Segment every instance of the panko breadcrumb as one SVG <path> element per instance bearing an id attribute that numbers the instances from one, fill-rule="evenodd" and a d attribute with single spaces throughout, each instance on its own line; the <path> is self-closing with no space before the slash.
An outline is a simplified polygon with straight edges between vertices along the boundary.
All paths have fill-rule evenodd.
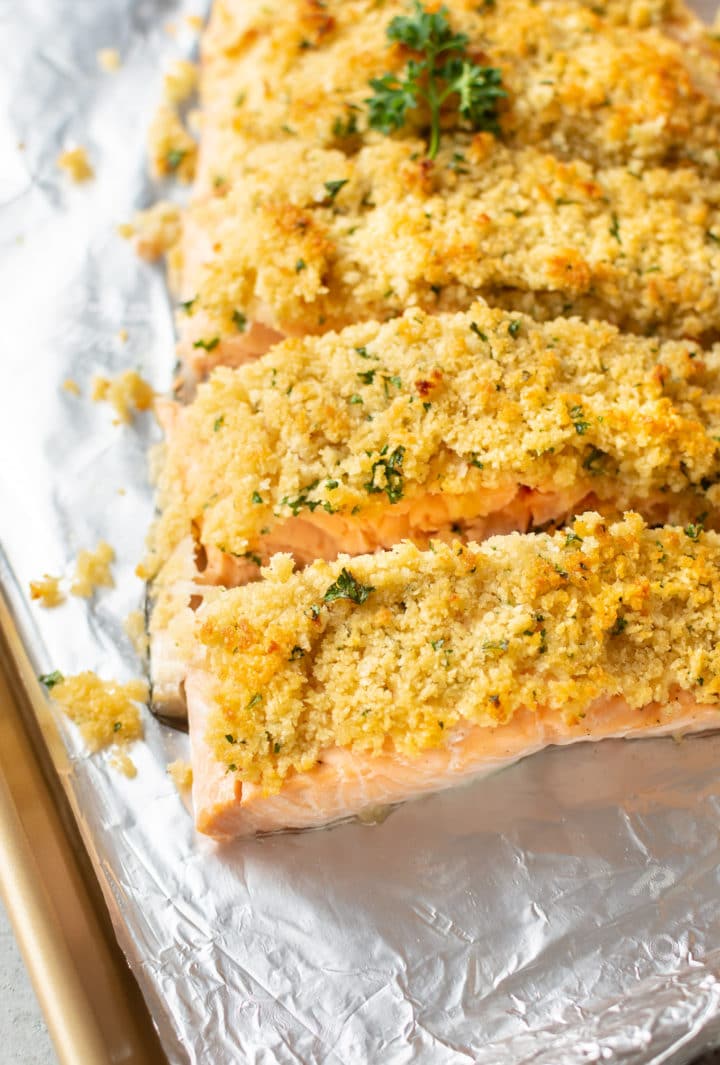
<path id="1" fill-rule="evenodd" d="M 148 134 L 148 147 L 150 158 L 151 175 L 156 178 L 176 177 L 183 182 L 190 182 L 195 174 L 197 147 L 196 143 L 185 128 L 175 108 L 167 104 L 163 104 L 158 109 L 151 123 Z"/>
<path id="2" fill-rule="evenodd" d="M 94 377 L 92 385 L 92 400 L 96 402 L 107 402 L 112 405 L 118 416 L 114 424 L 128 424 L 132 422 L 135 411 L 146 411 L 152 408 L 156 394 L 150 384 L 146 381 L 134 370 L 126 370 L 111 379 L 100 375 Z"/>
<path id="3" fill-rule="evenodd" d="M 168 764 L 167 768 L 167 772 L 180 794 L 186 792 L 191 788 L 193 778 L 192 769 L 189 763 L 183 760 L 178 759 Z"/>
<path id="4" fill-rule="evenodd" d="M 509 722 L 518 711 L 552 711 L 568 723 L 576 722 L 597 698 L 618 695 L 650 725 L 666 720 L 677 692 L 689 692 L 704 704 L 720 704 L 720 535 L 648 526 L 634 513 L 611 525 L 590 512 L 555 534 L 498 536 L 480 544 L 439 544 L 425 553 L 407 543 L 380 554 L 317 563 L 296 574 L 288 557 L 276 556 L 260 582 L 222 593 L 195 614 L 196 644 L 187 649 L 206 681 L 213 703 L 206 737 L 215 758 L 243 781 L 259 784 L 267 795 L 279 790 L 287 775 L 310 771 L 327 750 L 339 746 L 373 756 L 389 749 L 410 757 L 444 744 L 454 728 L 465 723 L 492 726 Z"/>
<path id="5" fill-rule="evenodd" d="M 31 599 L 39 601 L 40 605 L 46 608 L 52 608 L 60 605 L 65 602 L 66 596 L 60 586 L 61 578 L 45 574 L 42 579 L 31 581 L 29 586 L 30 590 Z"/>
<path id="6" fill-rule="evenodd" d="M 185 102 L 192 94 L 196 88 L 198 72 L 196 64 L 184 59 L 173 61 L 173 63 L 164 75 L 163 89 L 165 100 L 171 105 L 176 106 Z"/>
<path id="7" fill-rule="evenodd" d="M 158 201 L 149 208 L 136 213 L 131 222 L 118 225 L 118 231 L 123 238 L 133 240 L 137 254 L 148 261 L 155 261 L 168 252 L 178 241 L 181 230 L 180 211 L 177 205 L 167 201 Z"/>
<path id="8" fill-rule="evenodd" d="M 83 146 L 78 147 L 64 151 L 57 157 L 57 166 L 66 173 L 76 183 L 82 183 L 94 178 L 94 171 L 89 161 L 86 150 Z"/>
<path id="9" fill-rule="evenodd" d="M 78 727 L 85 742 L 92 752 L 138 739 L 143 736 L 143 728 L 139 705 L 147 701 L 148 695 L 147 683 L 143 680 L 133 680 L 123 684 L 113 681 L 105 681 L 92 672 L 88 671 L 54 680 L 49 693 L 51 698 Z"/>
<path id="10" fill-rule="evenodd" d="M 103 48 L 98 51 L 96 56 L 99 67 L 104 71 L 110 73 L 116 72 L 121 67 L 121 60 L 119 51 L 115 48 Z"/>
<path id="11" fill-rule="evenodd" d="M 94 551 L 83 549 L 78 552 L 73 580 L 70 589 L 71 594 L 83 598 L 91 598 L 98 587 L 114 587 L 114 581 L 111 570 L 111 564 L 115 559 L 114 549 L 106 541 L 100 541 Z"/>

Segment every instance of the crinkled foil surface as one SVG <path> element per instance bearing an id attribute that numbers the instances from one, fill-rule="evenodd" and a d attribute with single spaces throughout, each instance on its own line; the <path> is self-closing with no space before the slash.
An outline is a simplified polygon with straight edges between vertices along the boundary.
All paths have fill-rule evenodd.
<path id="1" fill-rule="evenodd" d="M 378 826 L 359 823 L 219 847 L 198 835 L 165 769 L 169 760 L 187 755 L 186 738 L 146 715 L 146 741 L 133 749 L 139 775 L 131 781 L 84 752 L 71 728 L 62 724 L 74 767 L 65 782 L 84 812 L 81 826 L 123 947 L 146 995 L 169 1058 L 177 1063 L 481 1063 L 487 1065 L 683 1062 L 720 1035 L 720 738 L 605 742 L 543 753 L 472 786 L 400 807 Z M 122 617 L 143 603 L 145 589 L 133 574 L 153 507 L 143 453 L 157 432 L 147 414 L 131 427 L 114 426 L 109 408 L 88 402 L 91 375 L 138 366 L 160 390 L 168 387 L 173 359 L 172 321 L 162 273 L 137 261 L 114 227 L 158 195 L 145 176 L 144 131 L 160 91 L 162 67 L 174 56 L 191 53 L 196 40 L 182 19 L 199 8 L 168 0 L 4 0 L 0 5 L 2 124 L 0 128 L 0 278 L 2 370 L 0 434 L 0 535 L 6 562 L 0 576 L 13 599 L 38 670 L 92 668 L 109 678 L 137 675 L 140 666 L 122 629 Z M 28 579 L 65 570 L 77 551 L 103 537 L 118 550 L 117 585 L 90 605 L 73 598 L 60 610 L 44 611 L 26 602 Z M 59 150 L 76 142 L 87 146 L 97 178 L 74 187 L 55 168 Z M 100 72 L 95 53 L 102 47 L 118 47 L 124 63 L 116 75 Z M 82 385 L 82 399 L 62 390 L 66 376 Z"/>

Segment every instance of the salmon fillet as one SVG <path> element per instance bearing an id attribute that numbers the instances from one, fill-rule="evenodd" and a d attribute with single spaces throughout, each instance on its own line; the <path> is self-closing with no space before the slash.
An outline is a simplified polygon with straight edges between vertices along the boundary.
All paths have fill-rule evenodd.
<path id="1" fill-rule="evenodd" d="M 650 529 L 633 513 L 610 525 L 598 514 L 586 514 L 556 534 L 498 536 L 482 544 L 439 544 L 425 553 L 406 543 L 384 553 L 315 564 L 295 573 L 290 560 L 276 555 L 262 582 L 216 593 L 194 614 L 188 609 L 179 643 L 185 656 L 197 826 L 217 837 L 316 825 L 453 785 L 546 746 L 608 736 L 674 734 L 717 727 L 720 716 L 720 535 L 671 527 Z"/>
<path id="2" fill-rule="evenodd" d="M 605 3 L 602 8 L 577 0 L 502 0 L 488 5 L 452 0 L 447 14 L 454 31 L 466 34 L 472 60 L 500 71 L 507 96 L 500 105 L 500 141 L 488 133 L 473 136 L 446 116 L 442 151 L 433 163 L 426 158 L 426 114 L 411 110 L 402 131 L 390 138 L 368 128 L 369 79 L 404 69 L 409 52 L 387 40 L 387 26 L 408 8 L 401 0 L 270 1 L 216 3 L 204 38 L 201 86 L 203 120 L 195 201 L 183 218 L 181 242 L 173 252 L 173 275 L 181 298 L 179 355 L 190 380 L 219 364 L 240 365 L 283 336 L 319 332 L 369 317 L 385 319 L 416 303 L 429 310 L 462 310 L 474 295 L 543 319 L 569 313 L 605 318 L 633 331 L 708 339 L 717 334 L 720 315 L 712 281 L 718 268 L 718 143 L 720 132 L 720 45 L 680 3 Z"/>
<path id="3" fill-rule="evenodd" d="M 260 345 L 250 325 L 284 335 L 319 333 L 368 318 L 386 320 L 415 305 L 432 312 L 464 309 L 474 297 L 542 319 L 571 315 L 605 319 L 633 332 L 712 340 L 720 330 L 720 298 L 715 280 L 720 267 L 720 184 L 691 169 L 596 169 L 581 161 L 566 163 L 534 148 L 511 150 L 488 134 L 446 138 L 435 161 L 427 163 L 423 142 L 411 137 L 374 139 L 353 155 L 300 142 L 261 145 L 245 154 L 245 175 L 226 194 L 189 207 L 183 220 L 181 285 L 188 312 L 180 312 L 179 357 L 198 374 L 225 360 L 236 363 L 256 354 Z M 461 172 L 452 165 L 459 153 L 464 161 Z M 330 201 L 325 187 L 340 188 Z"/>
<path id="4" fill-rule="evenodd" d="M 492 534 L 558 522 L 588 505 L 639 510 L 654 521 L 716 523 L 720 462 L 720 346 L 704 351 L 691 342 L 657 341 L 622 334 L 609 324 L 559 320 L 544 324 L 477 303 L 461 315 L 430 315 L 416 310 L 385 324 L 365 323 L 334 334 L 284 342 L 250 366 L 217 369 L 189 406 L 166 405 L 161 414 L 167 437 L 158 484 L 159 519 L 153 533 L 146 571 L 156 574 L 180 542 L 191 536 L 197 545 L 197 582 L 233 586 L 258 577 L 260 567 L 277 551 L 290 552 L 298 564 L 373 551 L 409 538 L 423 548 L 433 539 L 483 539 Z"/>
<path id="5" fill-rule="evenodd" d="M 595 165 L 689 165 L 717 175 L 716 145 L 720 139 L 720 47 L 683 5 L 676 3 L 617 3 L 600 5 L 569 0 L 497 0 L 492 4 L 452 0 L 445 3 L 453 31 L 466 34 L 475 61 L 501 70 L 508 97 L 501 111 L 502 140 L 512 147 L 536 146 L 564 159 L 584 158 Z M 233 184 L 242 175 L 247 148 L 271 141 L 288 143 L 297 139 L 353 154 L 368 138 L 367 106 L 370 79 L 403 72 L 408 50 L 389 44 L 386 30 L 392 19 L 413 9 L 405 0 L 329 0 L 321 5 L 309 0 L 223 0 L 215 3 L 202 43 L 201 102 L 204 116 L 196 192 L 203 197 Z M 422 135 L 428 116 L 416 112 L 409 116 L 408 132 Z"/>

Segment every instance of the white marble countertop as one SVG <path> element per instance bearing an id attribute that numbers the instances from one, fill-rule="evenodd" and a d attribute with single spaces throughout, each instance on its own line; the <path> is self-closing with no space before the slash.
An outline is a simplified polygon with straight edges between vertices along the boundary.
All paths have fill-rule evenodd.
<path id="1" fill-rule="evenodd" d="M 4 908 L 0 902 L 0 1065 L 57 1065 L 57 1060 L 33 990 Z"/>

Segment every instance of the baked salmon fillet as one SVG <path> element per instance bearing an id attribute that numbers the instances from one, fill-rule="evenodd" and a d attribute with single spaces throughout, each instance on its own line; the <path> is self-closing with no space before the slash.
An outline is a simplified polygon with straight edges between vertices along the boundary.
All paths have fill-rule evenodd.
<path id="1" fill-rule="evenodd" d="M 235 364 L 258 355 L 282 335 L 318 332 L 367 317 L 386 318 L 413 303 L 432 309 L 463 309 L 474 293 L 543 318 L 572 312 L 612 320 L 632 330 L 696 336 L 718 328 L 709 283 L 718 175 L 720 45 L 680 3 L 605 4 L 602 9 L 580 0 L 497 0 L 492 5 L 456 0 L 445 6 L 354 0 L 228 1 L 216 3 L 203 43 L 200 163 L 194 206 L 183 216 L 183 236 L 172 257 L 172 276 L 181 296 L 180 353 L 186 367 L 200 375 L 217 362 Z M 451 95 L 440 117 L 442 152 L 428 159 L 428 112 L 421 106 L 405 108 L 397 130 L 373 128 L 371 98 L 382 79 L 399 79 L 424 53 L 388 36 L 393 24 L 437 18 L 465 42 L 455 58 L 485 72 L 488 113 L 472 122 L 457 111 L 458 95 Z"/>
<path id="2" fill-rule="evenodd" d="M 488 133 L 445 137 L 435 161 L 425 159 L 425 142 L 412 137 L 376 139 L 352 155 L 299 142 L 267 144 L 246 153 L 244 178 L 223 195 L 191 206 L 185 214 L 178 261 L 182 282 L 179 353 L 186 366 L 199 375 L 218 363 L 238 364 L 256 356 L 280 336 L 322 332 L 368 318 L 386 320 L 415 305 L 431 312 L 464 310 L 474 297 L 546 320 L 563 314 L 605 319 L 632 332 L 713 342 L 720 332 L 720 184 L 689 168 L 632 170 L 626 167 L 598 170 L 583 162 L 563 162 L 534 148 L 511 150 Z"/>
<path id="3" fill-rule="evenodd" d="M 466 35 L 473 60 L 500 72 L 506 94 L 498 116 L 504 142 L 513 147 L 538 146 L 564 159 L 584 158 L 596 165 L 689 165 L 717 175 L 719 165 L 715 148 L 720 139 L 720 45 L 682 4 L 665 2 L 594 4 L 571 0 L 498 0 L 488 5 L 469 0 L 446 0 L 444 8 L 453 32 Z M 369 131 L 367 102 L 371 80 L 388 74 L 402 76 L 409 48 L 388 39 L 388 28 L 395 17 L 412 17 L 414 5 L 398 0 L 326 0 L 217 0 L 202 41 L 201 85 L 202 131 L 196 194 L 204 197 L 242 177 L 247 149 L 269 141 L 288 142 L 295 138 L 352 154 L 365 142 Z M 408 115 L 407 130 L 423 134 L 428 118 L 419 108 Z"/>
<path id="4" fill-rule="evenodd" d="M 720 536 L 673 527 L 650 529 L 634 513 L 613 524 L 590 512 L 556 534 L 496 536 L 482 544 L 438 544 L 425 553 L 408 542 L 381 554 L 316 563 L 297 573 L 288 557 L 276 556 L 260 582 L 220 593 L 187 620 L 181 641 L 185 658 L 197 829 L 219 838 L 318 825 L 451 786 L 544 747 L 612 736 L 675 735 L 717 727 L 720 719 Z"/>
<path id="5" fill-rule="evenodd" d="M 167 403 L 160 414 L 167 433 L 158 478 L 159 518 L 152 534 L 145 574 L 153 576 L 187 537 L 196 543 L 196 579 L 203 584 L 236 585 L 257 577 L 260 569 L 276 551 L 291 552 L 297 564 L 386 548 L 406 538 L 425 548 L 431 539 L 475 539 L 560 521 L 587 508 L 637 509 L 653 522 L 716 524 L 720 490 L 720 345 L 704 351 L 691 341 L 660 341 L 623 334 L 607 323 L 560 319 L 544 324 L 476 302 L 466 313 L 430 315 L 417 309 L 387 323 L 363 323 L 332 334 L 284 341 L 257 361 L 237 369 L 217 368 L 187 407 Z"/>

